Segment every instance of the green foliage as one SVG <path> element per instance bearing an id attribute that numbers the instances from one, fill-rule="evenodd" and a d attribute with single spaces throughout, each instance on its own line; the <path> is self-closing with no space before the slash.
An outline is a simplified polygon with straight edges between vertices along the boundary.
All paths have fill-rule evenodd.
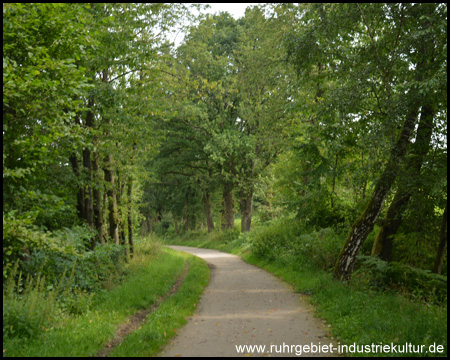
<path id="1" fill-rule="evenodd" d="M 18 268 L 17 263 L 9 275 L 6 283 L 3 288 L 3 334 L 8 338 L 14 337 L 23 338 L 35 337 L 51 326 L 58 316 L 60 312 L 60 308 L 56 302 L 56 298 L 63 293 L 61 282 L 56 286 L 47 285 L 45 278 L 40 275 L 33 277 L 28 276 L 24 282 L 21 273 L 17 273 Z"/>
<path id="2" fill-rule="evenodd" d="M 24 218 L 16 218 L 15 212 L 10 212 L 8 213 L 3 213 L 3 279 L 7 278 L 8 274 L 11 270 L 15 262 L 20 258 L 28 258 L 31 250 L 42 248 L 48 248 L 55 244 L 49 233 L 39 230 L 36 226 L 32 225 L 33 219 L 31 216 Z"/>
<path id="3" fill-rule="evenodd" d="M 220 241 L 226 244 L 231 242 L 238 238 L 240 235 L 240 229 L 236 224 L 235 227 L 232 229 L 227 229 L 223 231 L 222 232 L 220 236 Z"/>
<path id="4" fill-rule="evenodd" d="M 29 211 L 29 204 L 21 201 L 23 196 L 30 198 L 34 196 L 56 195 L 54 187 L 42 186 L 53 182 L 51 170 L 66 168 L 62 164 L 67 161 L 68 146 L 76 146 L 83 142 L 83 131 L 73 123 L 73 119 L 77 111 L 82 111 L 83 104 L 80 98 L 85 95 L 90 87 L 84 69 L 79 63 L 87 57 L 87 47 L 96 45 L 88 30 L 80 20 L 86 16 L 86 9 L 84 5 L 72 4 L 3 4 L 3 139 L 4 149 L 3 193 L 6 209 L 14 208 Z M 68 179 L 65 175 L 64 182 Z"/>
<path id="5" fill-rule="evenodd" d="M 317 231 L 308 231 L 301 227 L 293 221 L 285 220 L 272 222 L 255 230 L 249 237 L 252 245 L 251 250 L 256 256 L 269 261 L 279 261 L 284 264 L 291 264 L 296 267 L 307 266 L 316 266 L 323 269 L 328 269 L 332 267 L 338 255 L 343 242 L 343 239 L 330 228 L 321 229 Z"/>
<path id="6" fill-rule="evenodd" d="M 150 307 L 155 301 L 169 292 L 177 279 L 184 271 L 186 260 L 189 264 L 189 272 L 178 293 L 159 306 L 158 310 L 149 315 L 148 322 L 142 324 L 142 331 L 124 339 L 124 346 L 116 349 L 119 354 L 136 355 L 136 343 L 141 345 L 139 353 L 143 356 L 153 356 L 162 345 L 166 344 L 196 308 L 200 296 L 209 279 L 209 268 L 203 260 L 167 249 L 163 249 L 157 241 L 147 239 L 136 239 L 136 254 L 127 265 L 128 271 L 122 282 L 113 288 L 98 293 L 93 296 L 81 293 L 75 304 L 71 301 L 71 314 L 66 311 L 59 321 L 44 329 L 32 338 L 8 337 L 4 336 L 3 350 L 5 356 L 47 357 L 76 356 L 95 356 L 115 335 L 118 326 L 126 322 L 137 310 Z M 151 342 L 147 334 L 152 334 Z M 67 301 L 62 304 L 67 307 Z"/>
<path id="7" fill-rule="evenodd" d="M 3 313 L 4 335 L 10 338 L 36 337 L 47 330 L 63 317 L 70 315 L 80 315 L 85 313 L 90 309 L 94 295 L 93 291 L 99 291 L 102 284 L 110 286 L 118 276 L 124 273 L 123 266 L 124 252 L 122 247 L 116 245 L 107 244 L 97 247 L 95 251 L 76 253 L 72 247 L 62 248 L 51 247 L 34 249 L 25 261 L 17 261 L 14 267 L 6 274 L 7 278 L 3 291 Z M 77 238 L 72 234 L 71 243 L 82 243 L 83 239 Z M 78 232 L 82 234 L 87 233 L 85 229 Z M 22 270 L 18 273 L 19 263 Z M 23 279 L 25 273 L 26 279 Z"/>
<path id="8" fill-rule="evenodd" d="M 14 211 L 3 215 L 3 277 L 6 278 L 14 263 L 20 259 L 20 269 L 24 274 L 33 276 L 40 272 L 46 277 L 47 281 L 56 283 L 67 270 L 72 268 L 74 264 L 78 263 L 77 273 L 75 277 L 75 287 L 80 287 L 87 290 L 96 286 L 95 283 L 98 279 L 102 280 L 112 274 L 116 264 L 120 264 L 123 254 L 123 249 L 118 245 L 106 244 L 97 248 L 91 252 L 85 252 L 90 240 L 94 235 L 93 231 L 84 226 L 76 226 L 71 229 L 67 228 L 52 232 L 42 230 L 32 224 L 34 219 L 30 217 L 26 218 L 16 218 Z"/>
<path id="9" fill-rule="evenodd" d="M 32 252 L 30 259 L 23 263 L 23 268 L 26 273 L 33 274 L 40 272 L 46 276 L 48 282 L 55 283 L 59 281 L 68 270 L 74 267 L 75 271 L 73 279 L 70 287 L 73 289 L 78 289 L 90 292 L 95 291 L 100 289 L 103 282 L 118 276 L 122 271 L 122 265 L 125 255 L 124 247 L 113 244 L 104 244 L 96 247 L 94 251 L 87 251 L 80 254 L 68 251 L 38 249 Z M 69 279 L 63 279 L 64 286 Z"/>
<path id="10" fill-rule="evenodd" d="M 389 263 L 376 257 L 359 255 L 359 268 L 355 273 L 355 278 L 352 283 L 371 289 L 375 289 L 381 291 L 391 290 L 398 291 L 405 295 L 414 299 L 428 303 L 443 304 L 447 302 L 447 277 L 433 273 L 429 271 L 416 268 L 396 262 Z"/>

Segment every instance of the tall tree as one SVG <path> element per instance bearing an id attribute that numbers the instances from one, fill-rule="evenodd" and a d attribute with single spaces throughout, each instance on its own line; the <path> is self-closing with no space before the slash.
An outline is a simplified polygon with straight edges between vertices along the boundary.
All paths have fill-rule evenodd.
<path id="1" fill-rule="evenodd" d="M 412 144 L 410 153 L 405 162 L 406 174 L 400 178 L 401 181 L 393 200 L 387 211 L 384 219 L 375 239 L 372 251 L 372 255 L 379 255 L 381 259 L 388 261 L 392 260 L 393 237 L 396 233 L 402 221 L 402 215 L 409 200 L 414 192 L 417 191 L 417 185 L 413 183 L 420 177 L 420 171 L 425 157 L 429 150 L 433 128 L 433 121 L 434 113 L 433 108 L 429 105 L 424 105 L 421 110 L 421 115 L 416 137 L 415 142 Z"/>
<path id="2" fill-rule="evenodd" d="M 283 34 L 286 29 L 286 23 L 274 16 L 266 16 L 263 8 L 255 6 L 246 10 L 245 17 L 240 20 L 242 30 L 238 39 L 237 48 L 234 52 L 236 77 L 236 85 L 240 98 L 238 108 L 239 119 L 236 124 L 242 138 L 246 139 L 244 156 L 240 157 L 236 173 L 239 192 L 239 205 L 241 213 L 241 232 L 250 231 L 252 214 L 253 197 L 256 180 L 283 150 L 287 134 L 286 130 L 292 123 L 292 113 L 286 110 L 294 94 L 290 69 L 283 61 L 285 55 L 281 43 Z"/>
<path id="3" fill-rule="evenodd" d="M 90 56 L 88 49 L 91 43 L 95 47 L 96 41 L 79 19 L 83 19 L 88 13 L 87 6 L 80 4 L 3 4 L 3 203 L 5 211 L 16 209 L 21 213 L 33 213 L 39 224 L 51 228 L 64 226 L 64 222 L 74 223 L 69 214 L 74 214 L 75 206 L 71 208 L 68 204 L 74 204 L 71 197 L 73 178 L 68 171 L 67 160 L 74 152 L 88 141 L 83 131 L 76 124 L 76 115 L 84 109 L 82 98 L 90 88 L 84 69 L 80 64 Z"/>
<path id="4" fill-rule="evenodd" d="M 287 41 L 291 60 L 297 67 L 301 75 L 308 75 L 316 66 L 318 79 L 324 76 L 333 81 L 336 88 L 333 93 L 325 93 L 318 104 L 321 109 L 331 106 L 318 120 L 323 121 L 324 114 L 331 113 L 348 119 L 361 129 L 365 127 L 379 128 L 385 135 L 380 139 L 391 139 L 383 170 L 374 182 L 374 190 L 364 211 L 353 225 L 334 269 L 335 276 L 340 279 L 348 279 L 352 273 L 356 257 L 367 236 L 371 231 L 398 173 L 400 163 L 404 160 L 420 109 L 426 99 L 435 92 L 440 99 L 444 87 L 443 68 L 446 56 L 440 51 L 445 43 L 444 28 L 445 6 L 441 4 L 318 4 L 303 7 L 298 13 L 301 25 L 299 32 L 290 34 Z M 307 44 L 312 50 L 305 53 Z M 382 144 L 370 144 L 377 147 Z"/>

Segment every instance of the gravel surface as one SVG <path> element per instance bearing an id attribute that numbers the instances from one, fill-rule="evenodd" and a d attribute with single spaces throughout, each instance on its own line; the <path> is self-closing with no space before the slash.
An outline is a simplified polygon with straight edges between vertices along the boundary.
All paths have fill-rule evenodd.
<path id="1" fill-rule="evenodd" d="M 199 357 L 234 356 L 299 356 L 301 351 L 301 356 L 338 356 L 336 342 L 330 339 L 326 326 L 318 319 L 314 317 L 314 309 L 303 299 L 305 295 L 294 293 L 289 285 L 267 272 L 245 262 L 236 256 L 214 250 L 180 246 L 168 246 L 171 248 L 193 254 L 205 260 L 211 268 L 211 277 L 210 282 L 202 296 L 196 312 L 174 338 L 159 355 L 166 357 L 184 356 Z M 252 350 L 248 348 L 240 353 L 235 346 L 252 345 L 265 346 L 264 350 L 261 348 Z"/>

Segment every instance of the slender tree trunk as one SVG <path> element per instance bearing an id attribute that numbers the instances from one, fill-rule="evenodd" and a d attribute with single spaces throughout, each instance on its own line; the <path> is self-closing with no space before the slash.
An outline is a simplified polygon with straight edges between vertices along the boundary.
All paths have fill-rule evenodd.
<path id="1" fill-rule="evenodd" d="M 85 197 L 84 200 L 85 216 L 88 226 L 92 229 L 94 228 L 93 205 L 92 179 L 92 170 L 91 155 L 90 150 L 84 148 L 83 153 L 83 164 L 86 177 L 86 184 L 84 193 Z"/>
<path id="2" fill-rule="evenodd" d="M 212 211 L 211 206 L 211 195 L 209 189 L 206 189 L 203 194 L 203 198 L 202 198 L 204 206 L 205 217 L 207 225 L 208 232 L 212 232 L 214 229 L 214 224 Z"/>
<path id="3" fill-rule="evenodd" d="M 90 229 L 94 229 L 94 219 L 93 200 L 92 177 L 92 168 L 91 153 L 90 149 L 86 148 L 83 151 L 83 168 L 85 185 L 84 186 L 84 211 L 85 219 Z M 94 100 L 91 95 L 88 100 L 88 110 L 86 116 L 85 127 L 89 130 L 92 128 L 94 120 L 93 108 L 94 104 Z M 91 249 L 95 248 L 96 240 L 94 236 L 91 240 Z"/>
<path id="4" fill-rule="evenodd" d="M 386 261 L 392 261 L 393 237 L 397 232 L 402 220 L 404 211 L 408 202 L 417 186 L 415 183 L 415 179 L 419 178 L 422 165 L 425 157 L 429 150 L 432 133 L 433 125 L 434 112 L 432 107 L 428 105 L 422 107 L 420 121 L 415 142 L 411 146 L 411 150 L 405 166 L 406 174 L 404 181 L 399 184 L 399 188 L 387 212 L 382 225 L 375 239 L 372 251 L 372 256 L 377 256 Z"/>
<path id="5" fill-rule="evenodd" d="M 189 191 L 186 191 L 185 198 L 185 215 L 186 213 L 185 220 L 185 231 L 188 231 L 191 225 L 191 217 L 189 203 Z"/>
<path id="6" fill-rule="evenodd" d="M 133 229 L 132 222 L 132 192 L 133 180 L 131 176 L 130 175 L 128 179 L 127 195 L 128 199 L 127 212 L 128 237 L 129 250 L 131 255 L 132 257 L 134 253 Z"/>
<path id="7" fill-rule="evenodd" d="M 125 226 L 123 226 L 122 222 L 124 218 L 124 214 L 122 213 L 123 209 L 122 205 L 124 200 L 124 191 L 125 185 L 122 180 L 121 173 L 117 170 L 116 179 L 117 179 L 116 183 L 117 183 L 116 187 L 117 191 L 116 192 L 117 212 L 117 216 L 119 232 L 119 241 L 120 245 L 126 245 Z"/>
<path id="8" fill-rule="evenodd" d="M 115 185 L 113 169 L 113 158 L 111 154 L 108 154 L 104 160 L 104 170 L 106 186 L 106 192 L 108 199 L 108 206 L 109 214 L 108 218 L 109 222 L 109 237 L 114 240 L 115 244 L 119 245 L 119 223 L 117 203 Z M 102 71 L 102 81 L 108 84 L 109 80 L 109 69 L 107 68 Z M 109 125 L 110 121 L 106 118 L 106 124 Z"/>
<path id="9" fill-rule="evenodd" d="M 251 188 L 248 192 L 242 191 L 240 192 L 239 197 L 240 197 L 239 201 L 241 216 L 241 233 L 245 232 L 250 231 L 251 227 L 252 214 L 253 194 L 253 189 Z"/>
<path id="10" fill-rule="evenodd" d="M 356 261 L 356 257 L 359 253 L 361 247 L 369 234 L 373 229 L 375 222 L 378 218 L 380 212 L 386 196 L 396 178 L 398 171 L 398 166 L 402 161 L 406 154 L 418 115 L 418 105 L 413 104 L 407 116 L 399 137 L 391 152 L 390 158 L 386 167 L 376 185 L 370 201 L 362 215 L 353 225 L 344 247 L 340 253 L 334 269 L 334 277 L 341 280 L 348 280 L 351 276 Z"/>
<path id="11" fill-rule="evenodd" d="M 77 204 L 76 208 L 77 208 L 78 217 L 80 220 L 84 220 L 85 218 L 84 203 L 84 187 L 80 186 L 77 193 Z M 71 162 L 72 169 L 76 177 L 77 181 L 80 181 L 80 172 L 78 164 L 78 161 L 75 153 L 73 153 L 69 158 L 70 164 Z"/>
<path id="12" fill-rule="evenodd" d="M 106 155 L 105 161 L 106 167 L 104 168 L 105 178 L 107 189 L 108 202 L 109 218 L 109 235 L 111 239 L 113 239 L 116 244 L 119 245 L 119 238 L 118 215 L 117 202 L 115 190 L 115 186 L 113 170 L 112 163 L 112 155 Z"/>
<path id="13" fill-rule="evenodd" d="M 441 273 L 443 260 L 445 254 L 445 250 L 447 242 L 447 202 L 446 204 L 442 220 L 442 223 L 440 233 L 440 239 L 436 258 L 435 263 L 433 270 L 435 273 L 439 274 Z"/>
<path id="14" fill-rule="evenodd" d="M 222 208 L 223 206 L 222 215 L 223 216 L 222 223 L 222 230 L 229 229 L 233 229 L 234 227 L 235 216 L 234 211 L 234 202 L 232 190 L 232 183 L 227 181 L 224 185 L 223 195 Z"/>
<path id="15" fill-rule="evenodd" d="M 97 230 L 98 238 L 97 238 L 100 243 L 103 243 L 103 230 L 102 203 L 102 199 L 100 187 L 98 181 L 99 183 L 100 178 L 98 164 L 98 153 L 94 153 L 93 161 L 92 163 L 93 173 L 97 181 L 94 182 L 93 189 L 94 206 L 93 207 L 94 217 L 94 221 L 95 229 Z"/>
<path id="16" fill-rule="evenodd" d="M 179 232 L 178 220 L 177 216 L 173 215 L 174 225 L 175 233 L 178 234 Z"/>
<path id="17" fill-rule="evenodd" d="M 339 155 L 339 153 L 337 153 L 335 159 L 335 165 L 333 170 L 332 189 L 330 196 L 331 206 L 333 213 L 335 212 L 334 196 L 335 196 L 336 181 L 337 175 L 336 176 L 337 171 Z"/>
<path id="18" fill-rule="evenodd" d="M 108 242 L 109 238 L 108 225 L 109 220 L 108 217 L 108 208 L 109 210 L 108 201 L 108 196 L 106 186 L 103 193 L 103 212 L 102 216 L 103 220 L 103 232 L 102 236 L 105 241 Z"/>

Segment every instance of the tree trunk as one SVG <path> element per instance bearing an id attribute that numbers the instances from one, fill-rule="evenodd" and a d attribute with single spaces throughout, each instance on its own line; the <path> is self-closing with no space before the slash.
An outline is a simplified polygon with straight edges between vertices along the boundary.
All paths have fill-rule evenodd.
<path id="1" fill-rule="evenodd" d="M 85 181 L 86 185 L 84 187 L 85 191 L 84 192 L 84 196 L 85 196 L 84 200 L 85 218 L 89 227 L 92 229 L 94 228 L 94 218 L 93 203 L 92 180 L 92 172 L 91 155 L 90 150 L 84 148 L 83 153 L 83 163 L 85 175 Z"/>
<path id="2" fill-rule="evenodd" d="M 443 216 L 441 228 L 440 233 L 440 240 L 437 253 L 435 264 L 433 270 L 435 273 L 439 274 L 441 273 L 443 260 L 445 254 L 445 250 L 447 241 L 447 202 L 446 204 Z"/>
<path id="3" fill-rule="evenodd" d="M 133 231 L 132 220 L 132 206 L 131 208 L 132 200 L 132 192 L 133 180 L 131 176 L 130 176 L 128 180 L 127 195 L 128 198 L 127 213 L 128 237 L 128 240 L 130 255 L 133 256 L 134 252 Z"/>
<path id="4" fill-rule="evenodd" d="M 119 246 L 119 239 L 118 216 L 117 201 L 116 197 L 115 190 L 114 176 L 112 168 L 112 155 L 106 155 L 105 161 L 106 167 L 104 168 L 105 178 L 107 185 L 108 206 L 109 214 L 109 235 L 114 241 Z"/>
<path id="5" fill-rule="evenodd" d="M 179 233 L 178 218 L 174 215 L 173 214 L 174 225 L 175 233 L 177 234 Z"/>
<path id="6" fill-rule="evenodd" d="M 114 240 L 115 244 L 119 245 L 119 223 L 117 203 L 115 188 L 114 176 L 113 169 L 113 159 L 111 154 L 108 154 L 104 160 L 105 165 L 104 169 L 106 186 L 106 193 L 108 198 L 109 222 L 109 237 Z M 102 71 L 102 81 L 108 84 L 109 80 L 109 69 L 107 68 Z M 110 123 L 109 119 L 106 119 L 106 125 Z"/>
<path id="7" fill-rule="evenodd" d="M 83 186 L 80 186 L 77 193 L 77 206 L 76 206 L 79 219 L 81 220 L 85 219 L 84 204 L 84 190 Z M 80 182 L 80 172 L 78 164 L 78 161 L 75 153 L 73 153 L 69 158 L 72 168 L 73 171 L 78 182 L 79 180 Z"/>
<path id="8" fill-rule="evenodd" d="M 185 231 L 188 231 L 191 225 L 190 222 L 191 222 L 191 218 L 189 204 L 189 191 L 187 191 L 185 195 Z"/>
<path id="9" fill-rule="evenodd" d="M 334 277 L 340 280 L 349 280 L 353 271 L 357 256 L 364 242 L 369 234 L 373 229 L 375 222 L 378 218 L 380 212 L 386 196 L 396 178 L 398 171 L 398 166 L 405 156 L 417 119 L 419 105 L 413 104 L 407 116 L 399 137 L 394 147 L 392 148 L 390 158 L 385 169 L 376 185 L 370 201 L 361 217 L 354 223 L 343 248 L 340 253 L 334 269 Z"/>
<path id="10" fill-rule="evenodd" d="M 241 233 L 245 232 L 250 231 L 251 227 L 252 214 L 253 194 L 253 189 L 250 189 L 249 192 L 241 191 L 239 195 L 240 197 L 239 203 L 240 207 L 241 217 Z"/>
<path id="11" fill-rule="evenodd" d="M 92 178 L 92 168 L 91 153 L 90 149 L 86 148 L 83 151 L 84 185 L 84 203 L 85 219 L 90 229 L 94 229 L 94 218 L 93 201 Z M 92 96 L 90 96 L 87 103 L 88 110 L 86 116 L 85 126 L 89 132 L 92 127 L 94 120 L 93 108 L 94 104 L 94 100 Z M 95 249 L 95 236 L 91 240 L 91 249 Z"/>
<path id="12" fill-rule="evenodd" d="M 205 216 L 208 232 L 212 232 L 214 229 L 214 224 L 212 211 L 211 206 L 211 195 L 209 191 L 209 189 L 206 189 L 203 194 L 202 200 L 203 200 Z"/>
<path id="13" fill-rule="evenodd" d="M 109 206 L 108 205 L 108 197 L 107 190 L 105 187 L 105 190 L 103 194 L 103 212 L 102 216 L 103 220 L 103 232 L 102 236 L 105 241 L 108 242 L 108 210 Z"/>
<path id="14" fill-rule="evenodd" d="M 124 182 L 122 180 L 121 174 L 118 170 L 116 173 L 116 190 L 117 215 L 119 234 L 119 244 L 125 246 L 126 244 L 125 226 L 122 222 L 124 218 L 124 214 L 122 213 L 123 209 L 124 194 L 125 186 Z"/>
<path id="15" fill-rule="evenodd" d="M 397 192 L 388 210 L 382 225 L 376 237 L 372 250 L 372 256 L 377 256 L 386 261 L 392 261 L 393 237 L 397 232 L 400 226 L 405 208 L 416 188 L 415 179 L 419 178 L 422 165 L 425 157 L 429 150 L 433 126 L 434 110 L 430 105 L 422 106 L 420 121 L 415 142 L 411 146 L 410 155 L 406 162 L 406 176 L 400 184 Z"/>
<path id="16" fill-rule="evenodd" d="M 234 203 L 232 189 L 232 183 L 227 181 L 224 185 L 223 195 L 222 208 L 222 230 L 233 229 L 234 227 L 235 216 L 234 211 Z"/>
<path id="17" fill-rule="evenodd" d="M 94 206 L 93 204 L 94 221 L 94 225 L 97 232 L 97 238 L 100 243 L 103 243 L 103 224 L 102 209 L 101 205 L 102 203 L 102 199 L 100 187 L 97 180 L 94 183 L 93 190 Z M 98 162 L 98 153 L 94 153 L 93 161 L 92 163 L 93 173 L 96 179 L 100 179 L 99 173 Z"/>

